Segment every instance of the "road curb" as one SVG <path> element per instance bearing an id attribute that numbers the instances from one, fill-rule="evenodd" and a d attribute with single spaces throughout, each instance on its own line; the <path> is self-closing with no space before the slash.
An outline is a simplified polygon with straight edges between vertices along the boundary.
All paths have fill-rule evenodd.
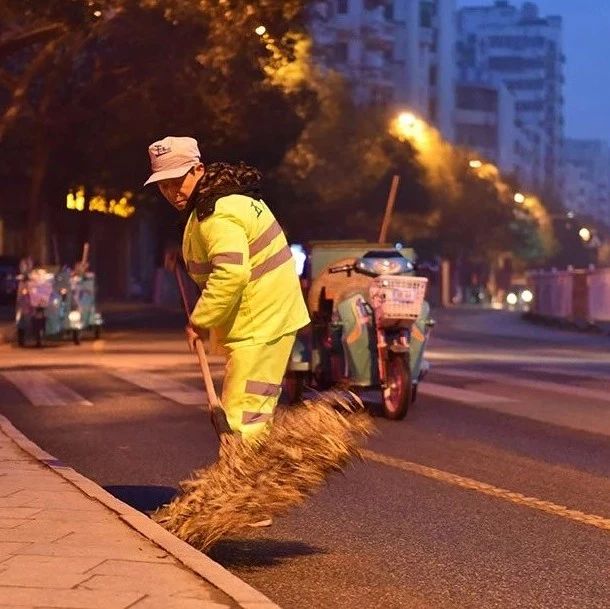
<path id="1" fill-rule="evenodd" d="M 142 513 L 116 498 L 94 482 L 79 473 L 42 449 L 19 431 L 6 417 L 0 415 L 0 430 L 24 451 L 76 487 L 89 497 L 99 502 L 117 514 L 120 519 L 143 536 L 162 548 L 190 570 L 204 579 L 237 602 L 242 609 L 281 609 L 281 607 L 273 602 L 257 590 L 196 549 L 174 536 Z"/>

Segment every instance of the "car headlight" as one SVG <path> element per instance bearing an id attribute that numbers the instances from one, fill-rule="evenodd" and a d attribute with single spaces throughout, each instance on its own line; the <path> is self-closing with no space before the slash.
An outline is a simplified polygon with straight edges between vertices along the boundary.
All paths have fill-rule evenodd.
<path id="1" fill-rule="evenodd" d="M 79 311 L 75 310 L 69 313 L 68 317 L 69 321 L 73 323 L 77 323 L 81 321 L 81 314 Z"/>
<path id="2" fill-rule="evenodd" d="M 518 301 L 517 295 L 515 293 L 511 292 L 506 296 L 506 300 L 509 305 L 516 305 Z"/>
<path id="3" fill-rule="evenodd" d="M 523 291 L 521 295 L 521 299 L 526 303 L 531 303 L 534 297 L 533 293 L 529 290 L 527 289 Z"/>

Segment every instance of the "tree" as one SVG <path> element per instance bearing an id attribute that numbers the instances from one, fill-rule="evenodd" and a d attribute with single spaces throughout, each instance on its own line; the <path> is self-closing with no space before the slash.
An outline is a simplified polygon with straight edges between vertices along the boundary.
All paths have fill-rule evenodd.
<path id="1" fill-rule="evenodd" d="M 50 190 L 56 200 L 62 201 L 67 189 L 77 181 L 96 188 L 131 189 L 139 185 L 146 172 L 145 145 L 171 132 L 196 135 L 202 142 L 209 159 L 219 155 L 253 157 L 264 166 L 274 165 L 301 130 L 306 106 L 312 101 L 303 82 L 297 82 L 288 90 L 273 78 L 294 61 L 293 50 L 297 43 L 303 2 L 297 0 L 280 3 L 265 0 L 254 5 L 242 0 L 220 2 L 160 0 L 5 0 L 1 8 L 4 22 L 9 24 L 8 33 L 0 41 L 1 84 L 5 94 L 0 99 L 0 140 L 18 131 L 21 146 L 13 140 L 10 147 L 21 147 L 21 159 L 27 159 L 26 178 L 31 184 L 28 200 L 27 242 L 36 243 L 37 228 L 46 216 L 44 193 Z M 257 35 L 254 28 L 264 23 L 271 34 Z M 51 158 L 54 172 L 48 171 Z"/>
<path id="2" fill-rule="evenodd" d="M 271 175 L 273 190 L 271 199 L 293 238 L 298 240 L 352 238 L 377 239 L 392 175 L 398 172 L 403 178 L 403 186 L 398 193 L 397 210 L 407 205 L 413 190 L 417 190 L 417 168 L 410 150 L 398 145 L 387 133 L 385 110 L 358 106 L 354 102 L 348 84 L 338 73 L 318 67 L 310 67 L 308 81 L 316 95 L 318 103 L 295 144 L 286 154 L 280 166 Z"/>

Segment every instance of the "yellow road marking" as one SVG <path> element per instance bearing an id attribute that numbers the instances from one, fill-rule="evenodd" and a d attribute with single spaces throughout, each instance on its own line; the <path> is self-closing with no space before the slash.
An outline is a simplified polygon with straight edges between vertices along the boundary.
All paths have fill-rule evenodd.
<path id="1" fill-rule="evenodd" d="M 534 509 L 603 530 L 610 531 L 610 519 L 597 515 L 589 514 L 550 502 L 527 496 L 520 493 L 497 487 L 489 484 L 434 468 L 380 454 L 370 450 L 362 450 L 363 457 L 372 461 L 456 486 L 462 488 L 475 491 L 519 505 Z"/>

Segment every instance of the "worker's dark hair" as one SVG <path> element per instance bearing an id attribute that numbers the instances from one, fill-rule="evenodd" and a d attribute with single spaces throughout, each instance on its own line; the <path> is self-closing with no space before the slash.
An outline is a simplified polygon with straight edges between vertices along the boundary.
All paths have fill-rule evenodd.
<path id="1" fill-rule="evenodd" d="M 196 186 L 183 213 L 182 223 L 186 222 L 192 211 L 196 209 L 198 219 L 201 220 L 214 212 L 216 202 L 219 198 L 233 194 L 241 194 L 259 199 L 261 196 L 260 187 L 262 176 L 258 169 L 241 162 L 235 165 L 224 162 L 216 162 L 205 166 L 205 172 L 201 179 Z"/>
<path id="2" fill-rule="evenodd" d="M 257 169 L 242 162 L 235 165 L 223 162 L 218 162 L 205 166 L 205 173 L 199 186 L 199 193 L 227 190 L 226 189 L 232 190 L 250 187 L 259 184 L 262 179 L 262 175 Z"/>

